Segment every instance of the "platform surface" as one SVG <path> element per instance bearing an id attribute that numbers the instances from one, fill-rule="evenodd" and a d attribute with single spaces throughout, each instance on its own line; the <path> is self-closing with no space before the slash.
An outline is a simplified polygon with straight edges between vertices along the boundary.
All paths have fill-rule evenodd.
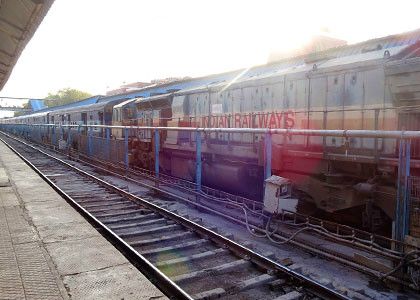
<path id="1" fill-rule="evenodd" d="M 146 277 L 129 263 L 126 258 L 103 237 L 41 178 L 15 154 L 0 141 L 0 300 L 19 299 L 37 300 L 60 299 L 126 299 L 168 299 Z"/>

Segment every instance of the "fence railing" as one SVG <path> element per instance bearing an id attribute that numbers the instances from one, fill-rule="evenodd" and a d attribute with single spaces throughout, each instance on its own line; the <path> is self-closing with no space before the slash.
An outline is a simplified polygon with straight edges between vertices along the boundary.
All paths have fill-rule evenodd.
<path id="1" fill-rule="evenodd" d="M 112 155 L 117 155 L 119 161 L 123 156 L 128 170 L 129 166 L 129 133 L 133 130 L 148 130 L 154 133 L 155 175 L 159 179 L 160 131 L 174 131 L 195 133 L 196 171 L 195 181 L 197 190 L 201 190 L 202 154 L 201 156 L 202 133 L 252 133 L 265 135 L 264 144 L 264 162 L 265 178 L 271 177 L 272 145 L 272 136 L 277 134 L 287 136 L 297 135 L 308 136 L 340 137 L 347 138 L 351 137 L 372 138 L 389 138 L 399 140 L 399 147 L 396 210 L 396 216 L 394 224 L 394 237 L 401 242 L 409 232 L 410 215 L 417 216 L 416 204 L 410 200 L 411 188 L 409 183 L 411 162 L 410 151 L 411 140 L 420 138 L 420 131 L 395 131 L 373 130 L 330 130 L 296 129 L 258 128 L 221 128 L 175 127 L 129 126 L 87 125 L 75 124 L 9 124 L 1 123 L 0 128 L 5 130 L 44 142 L 43 137 L 47 136 L 52 137 L 53 144 L 57 144 L 58 140 L 63 140 L 67 133 L 67 147 L 72 142 L 72 133 L 77 131 L 78 137 L 87 147 L 87 154 L 92 156 L 98 151 L 106 158 L 110 159 Z M 110 138 L 111 129 L 124 129 L 124 138 L 118 142 L 112 142 Z M 105 138 L 93 137 L 93 130 L 98 128 L 105 129 Z M 72 129 L 65 132 L 66 127 Z"/>

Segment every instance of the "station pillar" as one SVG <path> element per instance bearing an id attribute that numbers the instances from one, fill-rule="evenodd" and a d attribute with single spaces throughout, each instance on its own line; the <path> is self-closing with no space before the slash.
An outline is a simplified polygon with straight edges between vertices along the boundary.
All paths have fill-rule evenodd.
<path id="1" fill-rule="evenodd" d="M 410 165 L 411 155 L 410 151 L 411 145 L 411 140 L 406 140 L 401 138 L 399 145 L 399 151 L 398 174 L 396 208 L 396 214 L 393 229 L 393 238 L 399 241 L 404 242 L 406 236 L 409 232 L 410 208 Z"/>
<path id="2" fill-rule="evenodd" d="M 52 128 L 53 139 L 53 143 L 55 146 L 57 142 L 56 141 L 56 130 L 55 123 Z"/>
<path id="3" fill-rule="evenodd" d="M 126 128 L 124 129 L 125 135 L 125 155 L 126 169 L 128 173 L 129 165 L 129 157 L 128 140 L 128 129 Z"/>
<path id="4" fill-rule="evenodd" d="M 71 127 L 68 127 L 68 132 L 67 143 L 67 147 L 69 147 L 69 151 L 70 151 L 71 145 Z"/>
<path id="5" fill-rule="evenodd" d="M 159 186 L 159 169 L 160 163 L 159 165 L 160 140 L 160 135 L 159 130 L 155 130 L 155 169 L 155 176 L 156 178 L 155 183 L 155 187 L 158 188 Z M 157 192 L 157 190 L 154 191 Z"/>
<path id="6" fill-rule="evenodd" d="M 160 137 L 159 130 L 155 130 L 155 172 L 156 178 L 159 178 L 159 154 L 160 148 L 159 150 L 160 144 Z"/>
<path id="7" fill-rule="evenodd" d="M 109 162 L 110 158 L 110 128 L 106 128 L 106 153 L 107 159 Z"/>
<path id="8" fill-rule="evenodd" d="M 201 189 L 201 181 L 202 169 L 201 150 L 201 132 L 196 132 L 196 178 L 197 190 L 200 191 Z"/>
<path id="9" fill-rule="evenodd" d="M 89 156 L 92 156 L 93 148 L 92 141 L 93 131 L 93 127 L 89 127 L 89 141 L 88 139 L 89 147 Z"/>
<path id="10" fill-rule="evenodd" d="M 265 137 L 265 147 L 266 151 L 265 168 L 264 180 L 271 176 L 271 171 L 272 153 L 272 135 L 270 134 L 266 134 Z"/>

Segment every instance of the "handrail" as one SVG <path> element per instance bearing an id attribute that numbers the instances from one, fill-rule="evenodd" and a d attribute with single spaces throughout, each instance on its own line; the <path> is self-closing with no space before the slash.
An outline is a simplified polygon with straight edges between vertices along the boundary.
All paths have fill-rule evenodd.
<path id="1" fill-rule="evenodd" d="M 81 124 L 77 125 L 65 124 L 4 124 L 2 125 L 25 126 L 53 127 L 76 128 L 101 128 L 137 130 L 171 131 L 199 132 L 208 133 L 242 133 L 265 134 L 278 134 L 292 136 L 292 135 L 311 136 L 321 136 L 340 137 L 383 138 L 407 139 L 420 138 L 420 131 L 396 131 L 374 130 L 348 130 L 304 129 L 288 129 L 266 128 L 212 128 L 190 127 L 164 127 L 140 126 L 90 125 Z"/>

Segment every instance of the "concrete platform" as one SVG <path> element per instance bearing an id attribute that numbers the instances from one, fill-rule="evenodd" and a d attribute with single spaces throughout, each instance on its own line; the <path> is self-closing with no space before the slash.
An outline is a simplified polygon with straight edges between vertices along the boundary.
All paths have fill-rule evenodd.
<path id="1" fill-rule="evenodd" d="M 40 299 L 126 299 L 167 299 L 143 274 L 133 267 L 122 254 L 118 251 L 45 182 L 17 156 L 0 141 L 0 300 L 19 299 L 35 300 Z"/>

